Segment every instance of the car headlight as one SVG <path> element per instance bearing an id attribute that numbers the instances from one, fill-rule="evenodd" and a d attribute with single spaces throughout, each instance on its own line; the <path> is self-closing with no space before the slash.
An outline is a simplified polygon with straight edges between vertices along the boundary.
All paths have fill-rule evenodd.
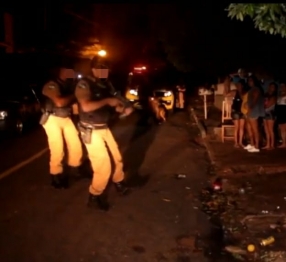
<path id="1" fill-rule="evenodd" d="M 132 89 L 128 92 L 130 92 L 130 94 L 137 96 L 138 94 L 137 90 Z"/>
<path id="2" fill-rule="evenodd" d="M 1 120 L 5 119 L 8 115 L 7 111 L 0 111 L 0 118 Z"/>
<path id="3" fill-rule="evenodd" d="M 163 94 L 165 95 L 163 96 L 168 97 L 172 95 L 172 92 L 170 91 L 168 91 Z"/>

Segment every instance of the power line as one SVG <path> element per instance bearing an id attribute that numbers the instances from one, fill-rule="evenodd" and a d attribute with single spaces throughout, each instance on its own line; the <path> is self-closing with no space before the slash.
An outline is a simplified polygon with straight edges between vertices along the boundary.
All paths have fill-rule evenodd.
<path id="1" fill-rule="evenodd" d="M 97 28 L 99 27 L 99 23 L 93 22 L 88 19 L 84 18 L 84 17 L 77 14 L 69 10 L 65 9 L 64 8 L 64 12 L 77 18 L 87 23 L 92 25 Z"/>

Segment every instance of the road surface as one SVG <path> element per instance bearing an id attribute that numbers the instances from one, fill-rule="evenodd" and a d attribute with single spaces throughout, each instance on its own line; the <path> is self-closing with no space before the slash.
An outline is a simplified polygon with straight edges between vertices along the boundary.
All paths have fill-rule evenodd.
<path id="1" fill-rule="evenodd" d="M 139 115 L 135 114 L 115 124 L 112 129 L 122 151 L 127 175 L 132 186 L 132 194 L 125 197 L 118 196 L 112 186 L 109 191 L 109 197 L 112 207 L 109 212 L 105 213 L 87 208 L 89 179 L 84 179 L 74 182 L 68 190 L 55 190 L 49 185 L 48 164 L 49 157 L 45 135 L 41 128 L 21 138 L 1 142 L 0 151 L 0 262 L 78 262 L 83 261 L 108 262 L 197 261 L 206 261 L 202 254 L 189 252 L 193 249 L 178 249 L 177 239 L 185 235 L 190 243 L 196 231 L 206 231 L 209 225 L 205 216 L 193 207 L 193 196 L 201 187 L 206 178 L 207 159 L 204 149 L 195 143 L 194 139 L 198 134 L 197 127 L 190 122 L 185 112 L 180 112 L 171 116 L 167 123 L 160 126 L 152 125 L 148 127 L 138 124 Z M 180 173 L 185 174 L 187 178 L 179 180 L 174 176 Z"/>

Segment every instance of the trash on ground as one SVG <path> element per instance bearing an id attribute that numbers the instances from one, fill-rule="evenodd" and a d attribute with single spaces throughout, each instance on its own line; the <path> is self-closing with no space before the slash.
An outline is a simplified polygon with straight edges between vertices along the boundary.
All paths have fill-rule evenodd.
<path id="1" fill-rule="evenodd" d="M 222 190 L 222 186 L 223 182 L 221 178 L 220 177 L 218 178 L 214 181 L 212 187 L 213 185 L 213 189 L 217 191 L 218 190 Z"/>
<path id="2" fill-rule="evenodd" d="M 245 194 L 245 189 L 244 188 L 240 188 L 239 191 L 240 194 Z"/>
<path id="3" fill-rule="evenodd" d="M 182 179 L 186 178 L 186 175 L 184 174 L 177 174 L 174 176 L 178 179 Z"/>
<path id="4" fill-rule="evenodd" d="M 265 239 L 261 240 L 260 244 L 263 246 L 267 246 L 270 245 L 275 242 L 275 238 L 272 236 L 269 237 Z"/>
<path id="5" fill-rule="evenodd" d="M 286 261 L 286 244 L 285 240 L 286 236 L 286 214 L 281 213 L 280 205 L 274 205 L 273 209 L 267 205 L 260 211 L 255 209 L 253 213 L 246 213 L 246 207 L 252 204 L 254 186 L 247 182 L 242 185 L 235 187 L 228 185 L 229 190 L 225 191 L 223 186 L 224 182 L 221 178 L 217 178 L 209 187 L 202 189 L 198 197 L 200 204 L 200 209 L 207 214 L 209 219 L 213 225 L 221 229 L 222 232 L 219 240 L 215 240 L 216 244 L 220 240 L 221 252 L 221 257 L 225 257 L 230 256 L 237 260 L 246 261 L 273 262 Z M 268 201 L 268 198 L 262 197 L 263 203 Z M 212 254 L 215 252 L 209 252 L 208 248 L 204 247 L 205 251 Z M 286 200 L 283 196 L 282 201 Z"/>
<path id="6" fill-rule="evenodd" d="M 250 252 L 254 252 L 256 248 L 255 249 L 255 245 L 251 244 L 250 243 L 247 247 L 247 251 Z"/>
<path id="7" fill-rule="evenodd" d="M 244 255 L 247 254 L 247 251 L 237 246 L 227 246 L 225 247 L 226 251 L 227 251 L 231 253 L 240 254 Z"/>

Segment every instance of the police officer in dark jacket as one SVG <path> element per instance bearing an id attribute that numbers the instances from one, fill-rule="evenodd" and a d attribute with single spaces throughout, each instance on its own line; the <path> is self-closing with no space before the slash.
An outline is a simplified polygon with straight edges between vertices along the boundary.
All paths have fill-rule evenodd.
<path id="1" fill-rule="evenodd" d="M 108 151 L 109 148 L 115 167 L 112 176 L 112 180 L 117 190 L 121 194 L 126 194 L 128 191 L 124 184 L 124 175 L 122 157 L 117 144 L 107 124 L 112 113 L 110 109 L 114 109 L 123 116 L 129 115 L 133 110 L 131 106 L 121 97 L 117 96 L 116 93 L 107 78 L 109 70 L 98 65 L 96 60 L 92 60 L 92 74 L 81 79 L 76 86 L 75 93 L 78 102 L 79 112 L 79 127 L 82 139 L 86 146 L 93 171 L 93 177 L 92 182 L 89 188 L 89 197 L 88 206 L 92 207 L 95 206 L 102 210 L 108 211 L 109 207 L 109 203 L 103 193 L 110 179 L 111 171 L 111 162 Z"/>
<path id="2" fill-rule="evenodd" d="M 40 123 L 43 127 L 47 135 L 50 152 L 50 173 L 52 181 L 52 185 L 56 188 L 68 188 L 68 177 L 64 174 L 62 162 L 64 157 L 64 140 L 67 146 L 68 155 L 67 162 L 71 173 L 78 176 L 82 158 L 82 147 L 77 130 L 71 119 L 72 108 L 71 107 L 75 100 L 73 90 L 67 89 L 66 86 L 64 69 L 61 69 L 59 73 L 59 77 L 53 80 L 48 81 L 44 86 L 42 90 L 45 100 L 43 107 L 43 114 Z"/>

